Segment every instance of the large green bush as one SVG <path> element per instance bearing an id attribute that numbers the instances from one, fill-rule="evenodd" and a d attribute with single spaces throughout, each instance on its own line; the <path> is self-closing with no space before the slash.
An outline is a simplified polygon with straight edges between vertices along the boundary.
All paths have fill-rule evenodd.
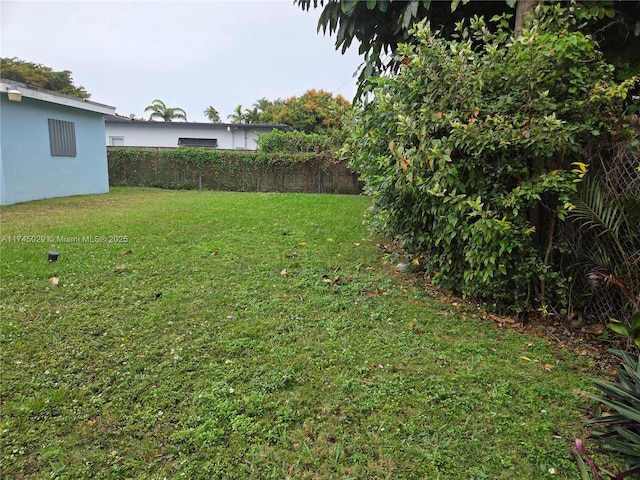
<path id="1" fill-rule="evenodd" d="M 469 26 L 458 25 L 456 38 L 444 40 L 423 23 L 415 29 L 416 45 L 399 47 L 399 59 L 404 65 L 397 74 L 377 79 L 366 103 L 357 108 L 344 153 L 365 182 L 367 191 L 374 199 L 379 210 L 373 223 L 379 230 L 400 240 L 407 250 L 421 253 L 435 285 L 459 291 L 468 296 L 488 298 L 516 305 L 520 309 L 563 305 L 564 280 L 556 264 L 561 245 L 557 242 L 558 227 L 567 214 L 580 171 L 584 146 L 602 141 L 614 133 L 615 117 L 621 110 L 626 86 L 615 84 L 612 67 L 604 61 L 593 40 L 567 26 L 570 15 L 556 7 L 527 28 L 518 39 L 510 34 L 505 16 L 488 23 L 482 18 L 474 18 Z"/>
<path id="2" fill-rule="evenodd" d="M 285 132 L 275 129 L 268 133 L 261 135 L 258 140 L 259 151 L 263 153 L 307 153 L 311 152 L 316 153 L 322 153 L 333 152 L 336 148 L 334 138 L 328 135 L 313 134 L 297 131 Z"/>

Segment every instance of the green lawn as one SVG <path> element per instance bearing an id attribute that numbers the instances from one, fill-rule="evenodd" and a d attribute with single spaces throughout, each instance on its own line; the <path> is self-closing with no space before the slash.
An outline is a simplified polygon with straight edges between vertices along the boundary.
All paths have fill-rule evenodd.
<path id="1" fill-rule="evenodd" d="M 394 272 L 362 223 L 368 202 L 364 196 L 229 193 L 116 188 L 110 194 L 39 201 L 1 208 L 1 317 L 2 415 L 1 478 L 286 479 L 499 479 L 578 478 L 578 473 L 567 450 L 577 436 L 585 438 L 583 423 L 590 404 L 578 392 L 591 389 L 588 378 L 595 373 L 588 358 L 481 318 L 481 311 L 463 302 L 441 302 L 440 295 L 404 274 Z M 61 253 L 58 262 L 47 262 L 47 251 L 54 248 Z"/>

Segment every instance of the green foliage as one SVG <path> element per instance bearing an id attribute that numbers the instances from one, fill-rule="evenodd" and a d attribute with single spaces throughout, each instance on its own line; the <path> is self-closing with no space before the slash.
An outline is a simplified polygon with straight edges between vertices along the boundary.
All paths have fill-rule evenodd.
<path id="1" fill-rule="evenodd" d="M 632 316 L 630 321 L 627 325 L 616 319 L 612 319 L 612 323 L 608 325 L 609 328 L 620 335 L 634 342 L 637 347 L 640 347 L 640 310 L 635 312 Z"/>
<path id="2" fill-rule="evenodd" d="M 213 123 L 219 123 L 221 122 L 221 118 L 219 112 L 212 106 L 208 106 L 204 111 L 204 115 Z"/>
<path id="3" fill-rule="evenodd" d="M 622 360 L 622 369 L 618 370 L 615 382 L 602 379 L 594 379 L 593 382 L 603 395 L 595 395 L 591 397 L 605 406 L 606 410 L 600 415 L 590 420 L 589 424 L 598 426 L 593 431 L 593 435 L 598 438 L 604 449 L 612 453 L 624 462 L 627 471 L 616 476 L 616 478 L 626 478 L 633 474 L 637 475 L 640 471 L 640 365 L 638 361 L 638 356 L 618 350 L 612 352 Z"/>
<path id="4" fill-rule="evenodd" d="M 364 92 L 367 79 L 386 71 L 395 71 L 400 65 L 399 59 L 388 56 L 395 52 L 399 44 L 413 41 L 410 31 L 417 23 L 427 18 L 435 28 L 445 27 L 450 32 L 455 23 L 469 16 L 483 12 L 486 16 L 514 10 L 504 2 L 464 2 L 463 8 L 455 8 L 460 1 L 435 1 L 427 0 L 404 2 L 385 0 L 367 1 L 343 0 L 294 0 L 303 10 L 309 10 L 313 2 L 314 9 L 319 5 L 324 7 L 318 22 L 318 31 L 335 35 L 335 48 L 343 53 L 350 47 L 354 40 L 359 43 L 358 50 L 364 57 L 364 63 L 361 69 L 359 79 L 359 91 Z"/>
<path id="5" fill-rule="evenodd" d="M 422 253 L 436 285 L 460 291 L 466 295 L 491 298 L 517 304 L 519 309 L 563 304 L 563 278 L 554 263 L 558 247 L 555 243 L 557 225 L 566 217 L 576 190 L 571 162 L 581 159 L 581 144 L 610 137 L 614 115 L 620 112 L 626 86 L 614 83 L 612 67 L 604 62 L 594 43 L 582 34 L 565 28 L 566 14 L 558 7 L 540 21 L 524 29 L 523 35 L 515 40 L 509 35 L 507 19 L 498 16 L 490 27 L 482 18 L 473 18 L 470 28 L 458 25 L 456 39 L 441 39 L 424 23 L 415 28 L 415 45 L 400 46 L 398 56 L 404 65 L 397 74 L 374 81 L 373 100 L 356 111 L 345 151 L 380 210 L 373 224 L 381 231 L 397 238 L 408 249 Z"/>
<path id="6" fill-rule="evenodd" d="M 301 97 L 292 97 L 283 101 L 275 118 L 277 122 L 289 125 L 294 129 L 307 133 L 313 133 L 327 135 L 332 135 L 338 132 L 342 127 L 345 114 L 351 106 L 341 95 L 333 96 L 330 92 L 312 89 L 307 91 Z"/>
<path id="7" fill-rule="evenodd" d="M 295 130 L 310 134 L 330 135 L 334 136 L 340 132 L 346 114 L 351 104 L 340 95 L 334 96 L 329 92 L 321 90 L 309 89 L 300 97 L 293 96 L 285 100 L 279 99 L 272 101 L 263 98 L 258 100 L 250 110 L 239 104 L 227 118 L 233 123 L 262 124 L 285 124 L 290 126 Z"/>
<path id="8" fill-rule="evenodd" d="M 27 62 L 14 57 L 15 58 L 0 58 L 0 67 L 1 77 L 8 80 L 12 80 L 52 91 L 85 99 L 89 99 L 91 95 L 81 86 L 74 85 L 70 70 L 56 71 L 49 67 L 31 62 Z"/>
<path id="9" fill-rule="evenodd" d="M 418 1 L 372 0 L 365 1 L 348 0 L 293 0 L 303 11 L 320 6 L 324 8 L 320 16 L 317 29 L 335 36 L 335 48 L 343 53 L 356 41 L 359 52 L 365 58 L 359 77 L 359 93 L 369 90 L 368 79 L 386 71 L 395 71 L 401 66 L 401 59 L 388 55 L 395 53 L 399 44 L 416 42 L 410 31 L 417 23 L 427 21 L 433 30 L 440 30 L 445 37 L 450 38 L 459 22 L 468 21 L 478 14 L 489 18 L 495 15 L 513 14 L 517 3 L 513 0 L 486 2 L 457 0 L 445 1 L 422 0 Z M 570 6 L 572 15 L 581 22 L 579 26 L 583 33 L 593 36 L 611 62 L 625 71 L 619 78 L 626 78 L 640 72 L 640 1 L 585 0 L 564 2 Z M 513 29 L 515 18 L 510 18 L 508 27 Z M 560 2 L 546 2 L 552 6 Z M 539 1 L 540 5 L 545 6 L 545 2 Z"/>
<path id="10" fill-rule="evenodd" d="M 266 134 L 260 136 L 258 142 L 260 151 L 264 153 L 298 153 L 313 152 L 317 153 L 330 152 L 337 149 L 331 137 L 325 135 L 313 134 L 309 134 L 297 131 L 289 132 L 285 132 L 278 130 L 274 130 Z"/>
<path id="11" fill-rule="evenodd" d="M 162 121 L 169 122 L 173 121 L 174 119 L 187 120 L 186 112 L 182 109 L 177 107 L 169 107 L 162 101 L 156 98 L 150 105 L 145 108 L 144 112 L 151 111 L 150 120 L 161 119 Z"/>

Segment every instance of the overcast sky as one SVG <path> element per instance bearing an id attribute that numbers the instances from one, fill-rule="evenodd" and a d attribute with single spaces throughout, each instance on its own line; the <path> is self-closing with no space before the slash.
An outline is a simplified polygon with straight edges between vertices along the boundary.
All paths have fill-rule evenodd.
<path id="1" fill-rule="evenodd" d="M 210 105 L 216 107 L 224 122 L 238 104 L 249 109 L 261 97 L 270 100 L 299 96 L 311 88 L 322 89 L 352 100 L 357 85 L 353 74 L 361 63 L 356 44 L 344 55 L 334 49 L 334 38 L 315 32 L 320 9 L 305 12 L 288 0 L 255 0 L 145 1 L 141 0 L 81 1 L 21 1 L 0 0 L 0 57 L 14 57 L 48 66 L 56 70 L 71 70 L 75 83 L 90 92 L 92 101 L 114 106 L 118 114 L 144 116 L 144 108 L 155 99 L 162 99 L 168 106 L 184 108 L 190 121 L 207 121 L 202 111 Z"/>

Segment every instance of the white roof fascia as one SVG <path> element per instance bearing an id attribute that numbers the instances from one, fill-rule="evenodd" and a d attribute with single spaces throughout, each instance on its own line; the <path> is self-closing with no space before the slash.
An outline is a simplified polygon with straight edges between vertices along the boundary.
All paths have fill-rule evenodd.
<path id="1" fill-rule="evenodd" d="M 108 115 L 115 115 L 115 107 L 110 106 L 93 102 L 87 100 L 38 89 L 16 82 L 10 82 L 2 81 L 0 84 L 0 93 L 6 93 L 10 90 L 16 89 L 19 90 L 23 97 L 35 99 L 47 102 L 71 107 Z"/>

